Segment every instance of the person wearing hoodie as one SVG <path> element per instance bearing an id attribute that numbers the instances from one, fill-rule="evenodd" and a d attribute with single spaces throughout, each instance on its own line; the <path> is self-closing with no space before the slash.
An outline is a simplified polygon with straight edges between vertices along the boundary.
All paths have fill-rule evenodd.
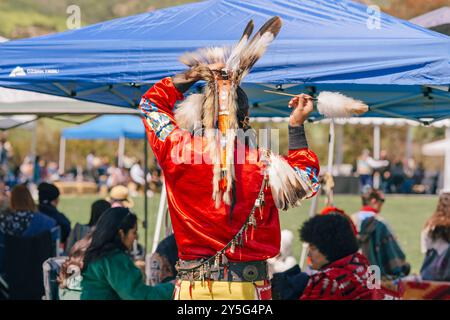
<path id="1" fill-rule="evenodd" d="M 54 219 L 61 228 L 61 243 L 65 244 L 71 230 L 71 223 L 69 219 L 62 213 L 58 211 L 57 207 L 59 202 L 60 191 L 55 185 L 44 182 L 38 185 L 39 204 L 38 208 L 40 212 Z"/>

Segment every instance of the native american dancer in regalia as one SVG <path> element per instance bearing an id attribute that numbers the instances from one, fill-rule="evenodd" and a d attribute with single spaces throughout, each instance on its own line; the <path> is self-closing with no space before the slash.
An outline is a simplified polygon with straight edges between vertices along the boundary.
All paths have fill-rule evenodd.
<path id="1" fill-rule="evenodd" d="M 208 48 L 184 55 L 179 59 L 190 68 L 187 72 L 163 79 L 152 87 L 143 97 L 139 107 L 142 114 L 149 142 L 164 173 L 170 215 L 178 248 L 179 260 L 177 264 L 178 276 L 173 299 L 271 299 L 271 291 L 266 260 L 280 253 L 280 233 L 279 210 L 286 210 L 315 195 L 318 189 L 319 162 L 317 156 L 309 149 L 303 124 L 313 109 L 313 102 L 310 96 L 300 95 L 292 99 L 289 106 L 293 109 L 289 122 L 289 153 L 285 158 L 262 148 L 255 147 L 239 134 L 250 130 L 248 98 L 239 85 L 279 32 L 282 24 L 281 18 L 275 17 L 265 23 L 252 38 L 253 22 L 249 23 L 237 45 L 231 48 Z M 203 93 L 190 95 L 174 109 L 175 103 L 184 99 L 184 93 L 198 80 L 206 81 Z"/>

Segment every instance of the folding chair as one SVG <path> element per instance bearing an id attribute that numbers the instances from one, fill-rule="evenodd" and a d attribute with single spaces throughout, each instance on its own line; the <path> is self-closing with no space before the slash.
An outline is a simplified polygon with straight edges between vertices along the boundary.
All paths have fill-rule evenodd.
<path id="1" fill-rule="evenodd" d="M 21 237 L 5 235 L 5 279 L 9 287 L 9 299 L 16 300 L 41 300 L 45 292 L 43 284 L 43 274 L 42 265 L 45 260 L 52 256 L 54 248 L 51 233 L 47 231 L 35 236 L 29 237 Z"/>
<path id="2" fill-rule="evenodd" d="M 43 270 L 43 280 L 45 292 L 44 300 L 59 300 L 59 285 L 57 281 L 58 276 L 62 265 L 68 257 L 54 257 L 48 259 L 44 262 L 42 266 Z"/>

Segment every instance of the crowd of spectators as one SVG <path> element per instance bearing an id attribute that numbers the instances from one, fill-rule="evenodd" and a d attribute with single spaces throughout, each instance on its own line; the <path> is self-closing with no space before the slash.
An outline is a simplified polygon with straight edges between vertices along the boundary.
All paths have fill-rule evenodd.
<path id="1" fill-rule="evenodd" d="M 437 194 L 439 187 L 439 181 L 440 171 L 434 171 L 426 170 L 422 162 L 417 163 L 413 158 L 397 158 L 389 156 L 385 150 L 381 151 L 379 160 L 370 156 L 370 151 L 365 149 L 356 161 L 355 172 L 358 176 L 360 181 L 360 190 L 363 191 L 374 186 L 375 177 L 378 177 L 380 183 L 378 186 L 384 193 L 409 194 Z"/>

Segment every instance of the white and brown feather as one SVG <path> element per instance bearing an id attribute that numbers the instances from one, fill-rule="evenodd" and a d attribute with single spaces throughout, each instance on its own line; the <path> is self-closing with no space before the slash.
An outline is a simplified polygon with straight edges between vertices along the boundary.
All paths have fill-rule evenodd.
<path id="1" fill-rule="evenodd" d="M 269 157 L 269 166 L 268 170 L 269 182 L 276 207 L 282 210 L 287 210 L 288 208 L 298 206 L 302 200 L 308 196 L 307 187 L 304 183 L 301 178 L 289 164 L 282 157 L 271 154 Z"/>
<path id="2" fill-rule="evenodd" d="M 207 81 L 204 91 L 202 112 L 199 112 L 198 104 L 201 100 L 200 96 L 191 99 L 190 103 L 195 106 L 195 110 L 190 113 L 185 110 L 189 104 L 183 105 L 178 113 L 179 117 L 191 115 L 193 119 L 197 120 L 200 114 L 205 133 L 210 149 L 210 156 L 213 162 L 213 198 L 217 208 L 222 200 L 227 204 L 231 203 L 230 190 L 235 177 L 234 170 L 234 154 L 236 131 L 239 127 L 237 113 L 238 109 L 236 90 L 242 80 L 250 71 L 253 66 L 265 52 L 267 48 L 279 33 L 282 23 L 280 17 L 273 17 L 263 25 L 250 41 L 249 40 L 254 28 L 253 20 L 248 23 L 238 43 L 233 47 L 217 47 L 203 48 L 193 52 L 187 52 L 180 57 L 180 61 L 191 68 L 191 72 L 187 74 L 187 78 L 200 79 Z M 219 132 L 215 130 L 218 117 L 218 90 L 213 71 L 209 70 L 207 65 L 223 63 L 231 76 L 231 88 L 228 99 L 229 125 L 230 130 L 227 135 L 226 154 L 226 168 L 227 188 L 222 195 L 219 186 L 221 175 L 220 151 Z M 193 127 L 189 121 L 183 121 L 183 125 L 189 128 Z M 293 202 L 294 196 L 289 195 L 289 199 Z"/>

